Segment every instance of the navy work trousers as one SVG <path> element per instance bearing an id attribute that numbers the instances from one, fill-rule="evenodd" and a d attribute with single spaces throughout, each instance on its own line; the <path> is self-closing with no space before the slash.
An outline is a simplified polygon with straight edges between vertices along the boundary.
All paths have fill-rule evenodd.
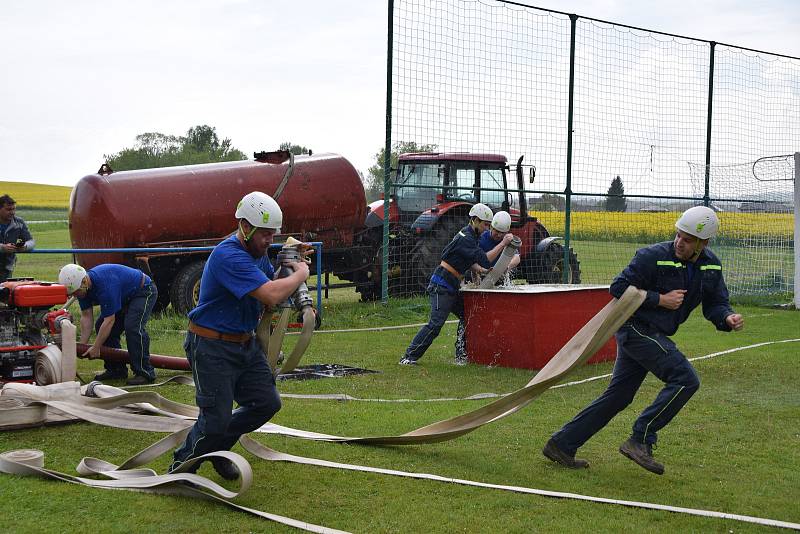
<path id="1" fill-rule="evenodd" d="M 693 367 L 667 336 L 657 333 L 652 333 L 627 322 L 615 335 L 618 348 L 616 361 L 610 383 L 603 393 L 562 428 L 552 436 L 554 440 L 562 450 L 572 455 L 618 413 L 630 404 L 648 372 L 652 373 L 665 384 L 653 403 L 644 410 L 633 425 L 632 437 L 640 443 L 655 444 L 657 440 L 657 432 L 671 421 L 699 388 L 700 381 Z"/>
<path id="2" fill-rule="evenodd" d="M 175 451 L 173 469 L 186 460 L 214 451 L 229 450 L 242 435 L 254 431 L 270 420 L 281 409 L 281 401 L 276 387 L 274 378 L 258 340 L 253 336 L 246 344 L 206 338 L 188 332 L 184 346 L 191 365 L 196 388 L 196 402 L 199 409 L 199 416 L 182 446 Z M 232 411 L 234 401 L 239 405 Z"/>
<path id="3" fill-rule="evenodd" d="M 416 361 L 422 357 L 433 341 L 439 334 L 450 313 L 456 315 L 459 319 L 459 329 L 463 330 L 463 321 L 464 317 L 463 298 L 459 292 L 449 293 L 447 289 L 437 284 L 429 284 L 427 291 L 430 298 L 431 310 L 428 323 L 422 327 L 415 336 L 406 351 L 405 357 Z M 463 345 L 463 336 L 457 336 L 456 343 L 456 351 L 457 357 L 465 357 L 465 349 Z"/>
<path id="4" fill-rule="evenodd" d="M 109 335 L 104 345 L 111 348 L 121 348 L 121 334 L 125 332 L 127 350 L 130 360 L 131 369 L 135 375 L 145 376 L 152 380 L 156 375 L 155 370 L 150 362 L 150 340 L 146 325 L 158 297 L 157 289 L 154 283 L 149 284 L 137 290 L 128 303 L 115 316 L 115 322 Z M 121 376 L 127 376 L 126 363 L 105 360 L 104 365 L 105 369 Z M 95 331 L 98 332 L 104 318 L 100 317 L 95 324 Z"/>

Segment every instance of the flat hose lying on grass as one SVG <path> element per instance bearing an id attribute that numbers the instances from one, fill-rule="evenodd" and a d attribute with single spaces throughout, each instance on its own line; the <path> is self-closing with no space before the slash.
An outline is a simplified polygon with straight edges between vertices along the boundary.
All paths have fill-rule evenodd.
<path id="1" fill-rule="evenodd" d="M 118 393 L 107 386 L 95 386 L 95 393 L 108 398 L 93 398 L 64 392 L 54 395 L 47 392 L 47 387 L 14 384 L 3 389 L 0 394 L 20 399 L 30 404 L 45 404 L 90 422 L 127 429 L 172 433 L 118 466 L 92 458 L 84 459 L 77 469 L 80 474 L 94 474 L 109 477 L 114 480 L 83 479 L 48 471 L 40 467 L 28 467 L 26 473 L 106 488 L 191 492 L 196 492 L 257 515 L 316 532 L 335 532 L 329 529 L 240 507 L 226 500 L 243 493 L 251 482 L 252 470 L 247 462 L 237 454 L 227 451 L 212 453 L 206 457 L 223 457 L 233 462 L 243 475 L 239 492 L 230 492 L 199 475 L 183 472 L 193 467 L 191 462 L 184 463 L 177 473 L 159 476 L 153 470 L 137 468 L 174 449 L 182 442 L 198 410 L 194 407 L 170 401 L 153 392 Z M 582 328 L 526 386 L 481 408 L 456 417 L 425 426 L 398 436 L 364 437 L 342 437 L 291 429 L 269 423 L 257 431 L 288 435 L 317 440 L 380 444 L 408 444 L 431 443 L 452 439 L 516 412 L 593 355 L 637 308 L 644 300 L 644 292 L 630 287 L 619 300 L 613 300 Z M 288 460 L 295 457 L 274 452 L 244 435 L 240 441 L 249 452 L 269 460 Z M 161 417 L 121 412 L 113 408 L 136 404 L 142 409 L 169 416 Z M 319 460 L 303 459 L 303 463 L 331 466 L 345 466 Z M 187 488 L 176 483 L 187 481 L 197 484 L 199 489 Z"/>

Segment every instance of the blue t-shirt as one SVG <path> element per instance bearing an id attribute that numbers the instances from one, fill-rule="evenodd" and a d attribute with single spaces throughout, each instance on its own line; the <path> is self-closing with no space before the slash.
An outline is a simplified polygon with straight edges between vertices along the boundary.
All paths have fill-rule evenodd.
<path id="1" fill-rule="evenodd" d="M 121 310 L 142 285 L 142 278 L 145 276 L 145 285 L 151 281 L 139 270 L 119 264 L 102 264 L 86 271 L 91 281 L 91 286 L 84 298 L 78 299 L 81 310 L 88 309 L 95 305 L 100 305 L 100 317 L 104 318 L 115 314 Z"/>
<path id="2" fill-rule="evenodd" d="M 490 251 L 499 244 L 503 240 L 494 240 L 491 235 L 491 231 L 487 230 L 482 233 L 479 240 L 479 246 L 483 251 L 488 253 Z M 492 267 L 496 264 L 500 257 L 499 254 L 492 263 Z M 519 250 L 517 250 L 515 255 L 519 255 Z"/>
<path id="3" fill-rule="evenodd" d="M 264 305 L 248 294 L 270 280 L 275 272 L 267 257 L 253 258 L 242 245 L 235 234 L 215 247 L 206 263 L 201 280 L 198 306 L 188 313 L 190 320 L 197 325 L 226 333 L 237 333 L 252 332 L 256 327 Z"/>

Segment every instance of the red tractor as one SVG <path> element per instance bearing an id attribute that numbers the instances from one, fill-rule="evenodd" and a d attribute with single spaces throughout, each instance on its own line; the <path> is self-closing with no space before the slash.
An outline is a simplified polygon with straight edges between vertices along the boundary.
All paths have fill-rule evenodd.
<path id="1" fill-rule="evenodd" d="M 524 190 L 522 156 L 513 170 L 517 182 L 509 187 L 507 174 L 511 171 L 505 156 L 492 154 L 430 153 L 401 153 L 390 193 L 390 213 L 388 273 L 389 294 L 398 296 L 423 293 L 434 267 L 439 263 L 441 251 L 459 230 L 467 224 L 469 208 L 478 201 L 487 204 L 494 211 L 505 210 L 511 214 L 513 233 L 522 239 L 521 255 L 522 260 L 514 276 L 530 283 L 580 283 L 579 262 L 573 250 L 569 249 L 565 268 L 564 248 L 535 217 L 529 216 Z M 364 273 L 358 282 L 358 289 L 364 300 L 380 298 L 382 263 L 382 248 L 378 246 L 378 252 L 372 269 Z M 382 241 L 384 201 L 378 200 L 369 205 L 364 239 L 379 245 Z M 535 170 L 529 166 L 529 175 L 532 182 Z"/>

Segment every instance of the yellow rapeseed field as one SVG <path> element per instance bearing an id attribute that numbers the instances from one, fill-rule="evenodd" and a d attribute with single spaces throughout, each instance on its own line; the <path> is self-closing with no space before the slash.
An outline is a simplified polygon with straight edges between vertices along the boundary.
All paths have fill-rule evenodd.
<path id="1" fill-rule="evenodd" d="M 571 212 L 571 233 L 578 239 L 596 238 L 606 240 L 610 239 L 639 240 L 647 241 L 670 238 L 674 232 L 674 225 L 680 214 L 679 212 L 661 212 L 653 213 L 637 212 L 631 213 L 609 212 Z M 793 234 L 794 216 L 790 213 L 746 213 L 724 212 L 718 214 L 721 222 L 721 229 L 718 237 L 722 239 L 773 238 L 781 237 L 785 238 Z M 564 212 L 531 212 L 531 215 L 538 217 L 552 235 L 564 235 Z"/>
<path id="2" fill-rule="evenodd" d="M 64 186 L 59 186 L 18 182 L 0 181 L 0 195 L 5 194 L 9 194 L 17 203 L 18 207 L 49 208 L 60 208 L 67 209 L 69 206 L 69 199 L 72 188 Z"/>

